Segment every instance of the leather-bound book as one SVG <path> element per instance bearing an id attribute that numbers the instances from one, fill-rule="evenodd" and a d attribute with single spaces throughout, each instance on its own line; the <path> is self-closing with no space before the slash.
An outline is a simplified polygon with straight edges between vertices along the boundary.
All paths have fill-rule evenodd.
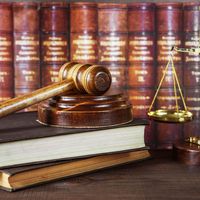
<path id="1" fill-rule="evenodd" d="M 155 77 L 152 75 L 155 74 L 155 5 L 152 3 L 133 3 L 128 5 L 128 29 L 129 33 L 128 52 L 128 94 L 133 106 L 133 116 L 137 118 L 147 118 L 147 112 L 151 102 L 154 93 L 155 81 Z"/>
<path id="2" fill-rule="evenodd" d="M 199 53 L 184 53 L 184 68 L 183 66 L 184 72 L 184 89 L 186 101 L 189 111 L 191 111 L 192 112 L 194 117 L 194 121 L 186 124 L 184 126 L 184 137 L 186 138 L 190 136 L 200 136 L 200 126 L 198 120 L 199 122 L 200 116 L 200 58 Z M 199 2 L 195 2 L 191 3 L 183 3 L 184 23 L 183 31 L 184 37 L 184 47 L 187 48 L 191 48 L 195 49 L 196 48 L 198 49 L 200 45 L 200 39 L 199 35 L 200 27 L 200 4 Z"/>
<path id="3" fill-rule="evenodd" d="M 149 154 L 148 150 L 141 150 L 139 151 L 135 151 L 119 153 L 115 153 L 110 155 L 101 155 L 83 159 L 79 159 L 68 161 L 61 161 L 44 164 L 41 164 L 21 167 L 9 168 L 4 169 L 0 170 L 0 188 L 6 190 L 11 191 L 15 191 L 24 188 L 39 184 L 45 183 L 65 178 L 84 174 L 93 172 L 99 170 L 133 162 L 145 160 L 150 158 L 150 154 Z"/>
<path id="4" fill-rule="evenodd" d="M 62 64 L 69 60 L 69 55 L 69 5 L 64 2 L 45 2 L 41 3 L 40 10 L 40 24 L 41 46 L 41 72 L 42 86 L 45 86 L 54 83 L 58 81 L 58 72 Z"/>
<path id="5" fill-rule="evenodd" d="M 146 120 L 134 120 L 131 122 L 126 124 L 101 128 L 66 128 L 40 125 L 42 124 L 36 122 L 37 118 L 37 114 L 34 112 L 27 112 L 25 113 L 19 113 L 5 117 L 6 118 L 1 119 L 0 129 L 1 133 L 0 138 L 0 168 L 3 168 L 13 166 L 23 166 L 32 163 L 41 163 L 62 160 L 76 159 L 85 157 L 89 157 L 102 154 L 113 153 L 118 153 L 124 151 L 128 152 L 129 151 L 138 150 L 145 147 L 144 134 L 144 128 L 147 123 Z"/>
<path id="6" fill-rule="evenodd" d="M 71 59 L 69 60 L 81 63 L 89 63 L 94 64 L 98 63 L 98 20 L 97 5 L 96 3 L 88 2 L 76 2 L 70 4 L 70 55 Z"/>
<path id="7" fill-rule="evenodd" d="M 99 64 L 107 66 L 110 71 L 112 75 L 112 84 L 111 88 L 108 93 L 119 93 L 124 92 L 125 82 L 125 77 L 127 61 L 128 34 L 127 23 L 127 4 L 107 3 L 98 3 L 98 26 L 99 48 L 98 46 L 99 52 L 98 51 L 99 59 Z"/>
<path id="8" fill-rule="evenodd" d="M 11 3 L 0 3 L 0 14 L 1 18 L 0 23 L 0 102 L 9 99 L 13 97 L 14 93 L 14 79 L 13 58 L 13 28 L 12 11 L 12 7 Z"/>
<path id="9" fill-rule="evenodd" d="M 182 47 L 182 34 L 183 20 L 182 3 L 172 2 L 166 3 L 156 3 L 156 19 L 157 41 L 157 46 L 156 44 L 157 52 L 157 60 L 156 75 L 157 79 L 156 84 L 158 85 L 164 72 L 164 70 L 168 62 L 171 50 L 173 46 Z M 156 123 L 156 128 L 157 148 L 162 149 L 171 149 L 174 142 L 182 139 L 182 124 L 176 124 L 160 123 Z M 174 80 L 172 76 L 172 69 L 170 64 L 164 80 L 158 95 L 156 103 L 156 109 L 175 110 L 176 108 L 176 100 L 174 90 Z M 182 53 L 174 52 L 173 59 L 175 68 L 178 75 L 179 81 L 182 88 L 182 78 L 183 74 L 182 59 Z M 182 104 L 179 104 L 180 108 L 182 108 Z M 178 102 L 180 99 L 178 96 Z"/>
<path id="10" fill-rule="evenodd" d="M 40 50 L 39 37 L 39 8 L 37 3 L 29 2 L 17 2 L 13 4 L 13 8 L 14 30 L 14 58 L 15 80 L 15 95 L 17 96 L 27 89 L 30 91 L 34 91 L 40 87 L 40 58 L 39 54 Z M 34 106 L 26 109 L 27 110 L 31 110 L 36 108 Z"/>

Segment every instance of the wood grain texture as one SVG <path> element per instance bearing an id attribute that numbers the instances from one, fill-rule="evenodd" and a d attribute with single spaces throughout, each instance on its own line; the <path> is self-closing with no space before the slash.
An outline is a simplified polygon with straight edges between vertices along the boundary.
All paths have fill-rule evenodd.
<path id="1" fill-rule="evenodd" d="M 199 193 L 200 187 L 199 183 L 200 173 L 200 168 L 196 167 L 190 168 L 187 166 L 174 161 L 169 157 L 164 156 L 161 151 L 161 158 L 158 158 L 143 162 L 131 164 L 119 167 L 74 178 L 68 179 L 21 191 L 14 193 L 8 193 L 4 191 L 0 191 L 0 200 L 9 200 L 13 199 L 28 200 L 66 200 L 70 199 L 77 200 L 101 200 L 106 199 L 113 200 L 111 199 L 120 200 L 131 200 L 135 199 L 140 200 L 151 200 L 164 199 L 171 200 L 184 199 L 199 199 Z"/>
<path id="2" fill-rule="evenodd" d="M 131 108 L 131 104 L 127 98 L 120 94 L 119 95 L 97 96 L 83 96 L 79 95 L 65 96 L 57 96 L 51 99 L 41 103 L 38 107 L 38 122 L 47 125 L 59 127 L 72 128 L 94 128 L 107 127 L 119 125 L 128 123 L 128 122 L 132 121 L 133 117 Z"/>

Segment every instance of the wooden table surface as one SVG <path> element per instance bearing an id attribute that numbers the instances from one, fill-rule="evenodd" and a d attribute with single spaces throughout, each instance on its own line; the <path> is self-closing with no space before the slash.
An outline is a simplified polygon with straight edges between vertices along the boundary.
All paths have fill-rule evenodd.
<path id="1" fill-rule="evenodd" d="M 165 156 L 161 157 L 157 157 L 140 163 L 134 163 L 127 165 L 101 171 L 55 182 L 11 193 L 3 191 L 0 191 L 0 200 L 8 200 L 12 199 L 17 200 L 77 200 L 113 200 L 111 199 L 120 200 L 157 200 L 157 199 L 161 200 L 165 199 L 170 200 L 172 199 L 177 200 L 191 199 L 189 200 L 200 199 L 200 167 L 189 167 L 183 164 L 181 164 L 175 161 L 169 156 Z"/>

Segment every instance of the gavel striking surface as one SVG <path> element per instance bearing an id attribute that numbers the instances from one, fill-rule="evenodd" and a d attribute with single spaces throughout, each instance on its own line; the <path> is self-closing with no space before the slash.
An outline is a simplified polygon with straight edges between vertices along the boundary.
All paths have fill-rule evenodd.
<path id="1" fill-rule="evenodd" d="M 39 104 L 38 109 L 38 121 L 43 124 L 52 126 L 72 128 L 94 128 L 112 126 L 128 123 L 128 122 L 132 121 L 132 113 L 131 106 L 127 98 L 120 94 L 116 95 L 104 96 L 88 96 L 90 95 L 85 96 L 81 95 L 63 96 L 57 96 Z"/>

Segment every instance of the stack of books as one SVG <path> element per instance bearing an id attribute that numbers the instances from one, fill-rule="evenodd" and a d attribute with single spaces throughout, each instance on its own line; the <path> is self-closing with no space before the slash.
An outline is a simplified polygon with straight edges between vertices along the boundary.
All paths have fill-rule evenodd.
<path id="1" fill-rule="evenodd" d="M 128 124 L 110 128 L 92 129 L 68 129 L 43 126 L 37 122 L 37 115 L 33 112 L 28 113 L 19 113 L 11 115 L 1 119 L 0 128 L 0 184 L 1 188 L 10 191 L 14 191 L 20 189 L 47 182 L 90 172 L 131 162 L 143 160 L 150 157 L 149 151 L 145 148 L 144 135 L 144 130 L 146 122 L 141 120 L 135 120 Z"/>

